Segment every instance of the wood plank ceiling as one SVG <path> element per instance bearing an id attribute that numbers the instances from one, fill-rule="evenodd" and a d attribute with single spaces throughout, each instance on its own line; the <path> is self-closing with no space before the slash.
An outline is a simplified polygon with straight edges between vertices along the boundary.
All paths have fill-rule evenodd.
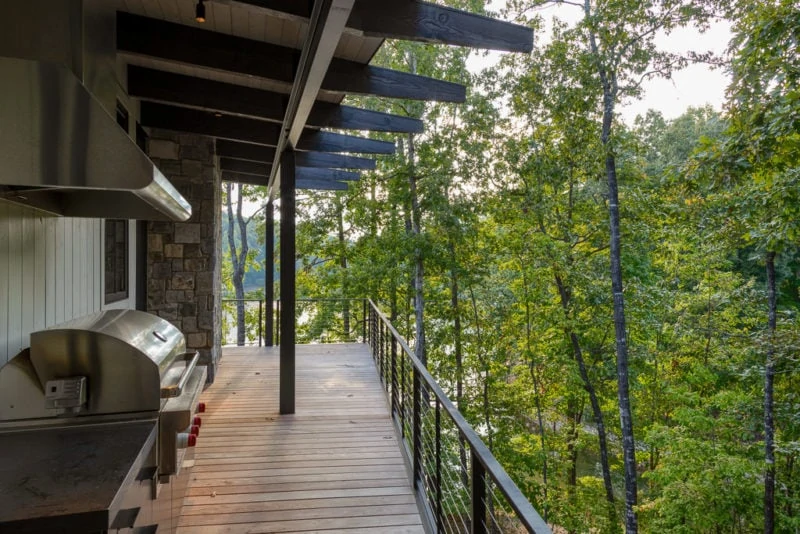
<path id="1" fill-rule="evenodd" d="M 394 143 L 324 131 L 328 129 L 404 133 L 423 131 L 420 120 L 341 105 L 346 94 L 452 102 L 464 102 L 466 90 L 461 85 L 368 65 L 385 38 L 390 38 L 529 53 L 533 37 L 529 28 L 425 2 L 413 0 L 328 0 L 204 0 L 206 22 L 195 21 L 196 0 L 118 0 L 117 43 L 128 93 L 141 101 L 141 125 L 215 137 L 224 180 L 269 186 L 271 199 L 279 187 L 278 170 L 283 150 L 290 148 L 296 151 L 296 188 L 344 190 L 348 181 L 359 179 L 356 171 L 375 168 L 374 160 L 349 154 L 393 154 Z"/>

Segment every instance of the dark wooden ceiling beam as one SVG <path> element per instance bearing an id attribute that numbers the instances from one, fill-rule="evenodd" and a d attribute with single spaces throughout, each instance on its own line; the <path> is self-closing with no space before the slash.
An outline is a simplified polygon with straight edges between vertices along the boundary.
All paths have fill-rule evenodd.
<path id="1" fill-rule="evenodd" d="M 533 42 L 533 30 L 527 27 L 427 2 L 406 0 L 357 0 L 347 24 L 348 29 L 357 30 L 367 36 L 415 41 L 430 42 L 478 48 L 517 52 L 531 52 Z M 308 3 L 282 0 L 222 0 L 228 3 L 256 11 L 261 10 L 299 20 L 307 20 L 309 16 Z"/>
<path id="2" fill-rule="evenodd" d="M 314 190 L 337 191 L 344 191 L 348 189 L 348 184 L 344 182 L 323 180 L 298 179 L 296 182 L 296 189 L 303 190 Z"/>
<path id="3" fill-rule="evenodd" d="M 321 131 L 313 131 L 313 133 L 304 134 L 300 139 L 296 147 L 297 150 L 317 152 L 382 154 L 389 155 L 394 154 L 395 150 L 395 145 L 391 142 L 376 140 Z"/>
<path id="4" fill-rule="evenodd" d="M 175 62 L 270 79 L 287 84 L 293 83 L 300 56 L 299 50 L 122 12 L 117 12 L 117 49 L 122 52 L 159 58 Z M 336 92 L 422 100 L 433 100 L 451 102 L 464 102 L 466 94 L 465 86 L 407 73 L 334 58 L 322 83 L 321 89 Z"/>
<path id="5" fill-rule="evenodd" d="M 307 151 L 305 152 L 297 152 L 296 157 L 296 161 L 297 165 L 305 167 L 332 168 L 367 170 L 372 170 L 376 168 L 376 162 L 372 159 L 333 153 Z"/>
<path id="6" fill-rule="evenodd" d="M 376 169 L 376 162 L 372 159 L 334 153 L 314 152 L 296 152 L 296 165 L 303 167 L 333 168 L 348 169 L 371 170 Z M 218 156 L 226 158 L 264 163 L 269 163 L 273 161 L 275 152 L 274 148 L 255 144 L 219 139 L 216 145 L 216 152 Z"/>
<path id="7" fill-rule="evenodd" d="M 167 72 L 133 65 L 128 65 L 128 94 L 137 98 L 268 120 L 282 122 L 286 110 L 288 95 L 244 86 Z M 423 131 L 423 124 L 421 120 L 319 101 L 315 101 L 308 119 L 308 125 L 313 127 L 403 133 L 419 133 Z"/>
<path id="8" fill-rule="evenodd" d="M 273 162 L 275 151 L 274 147 L 269 147 L 250 143 L 246 143 L 222 139 L 218 139 L 216 143 L 216 152 L 218 156 L 258 162 Z"/>
<path id="9" fill-rule="evenodd" d="M 348 183 L 339 181 L 308 179 L 302 179 L 298 177 L 296 181 L 296 189 L 331 190 L 341 191 L 348 189 Z M 227 181 L 251 185 L 267 187 L 267 176 L 259 176 L 226 171 L 222 173 L 222 180 Z"/>
<path id="10" fill-rule="evenodd" d="M 143 126 L 204 135 L 224 139 L 275 147 L 278 142 L 281 126 L 272 122 L 235 116 L 216 114 L 200 110 L 145 101 L 141 103 L 141 112 L 140 119 Z M 305 129 L 298 143 L 298 150 L 325 152 L 344 152 L 386 154 L 393 154 L 395 150 L 394 143 L 353 136 L 320 131 L 312 129 Z"/>
<path id="11" fill-rule="evenodd" d="M 262 177 L 265 181 L 268 175 L 272 164 L 225 158 L 220 158 L 220 170 L 224 172 L 233 172 L 239 174 L 247 174 Z M 297 166 L 296 169 L 296 175 L 297 179 L 318 179 L 341 181 L 354 181 L 360 178 L 360 173 L 344 171 L 336 169 L 313 168 Z"/>
<path id="12" fill-rule="evenodd" d="M 379 2 L 372 0 L 362 0 L 357 2 L 348 22 L 349 27 L 363 31 L 366 36 L 448 44 L 473 48 L 518 52 L 531 52 L 533 44 L 533 33 L 531 28 L 440 5 L 420 1 L 398 0 L 386 0 Z"/>

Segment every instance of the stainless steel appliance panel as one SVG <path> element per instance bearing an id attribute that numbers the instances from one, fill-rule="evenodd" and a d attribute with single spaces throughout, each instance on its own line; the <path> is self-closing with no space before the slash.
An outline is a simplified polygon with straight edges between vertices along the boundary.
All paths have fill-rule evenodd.
<path id="1" fill-rule="evenodd" d="M 175 326 L 155 315 L 133 310 L 108 310 L 77 319 L 31 334 L 30 358 L 42 386 L 52 379 L 86 376 L 88 384 L 88 405 L 86 411 L 94 415 L 130 412 L 157 411 L 161 406 L 161 381 L 173 362 L 185 353 L 185 338 Z"/>

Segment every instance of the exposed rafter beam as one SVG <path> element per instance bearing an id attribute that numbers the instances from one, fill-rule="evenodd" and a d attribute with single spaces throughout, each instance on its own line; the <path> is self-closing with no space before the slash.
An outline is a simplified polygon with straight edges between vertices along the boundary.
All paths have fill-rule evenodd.
<path id="1" fill-rule="evenodd" d="M 336 190 L 347 190 L 348 184 L 344 182 L 327 180 L 301 179 L 298 177 L 296 181 L 296 189 Z M 266 176 L 259 176 L 248 174 L 243 174 L 226 171 L 222 173 L 222 180 L 239 183 L 260 186 L 266 186 Z"/>
<path id="2" fill-rule="evenodd" d="M 304 152 L 298 152 L 296 156 L 298 165 L 305 167 L 332 168 L 351 169 L 368 170 L 372 170 L 376 168 L 376 162 L 372 159 L 333 153 L 317 152 L 308 151 Z"/>
<path id="3" fill-rule="evenodd" d="M 347 26 L 363 31 L 368 36 L 440 43 L 477 48 L 517 52 L 531 52 L 533 44 L 533 33 L 530 28 L 470 13 L 460 10 L 427 2 L 403 0 L 385 0 L 378 2 L 371 0 L 362 0 L 357 2 Z"/>
<path id="4" fill-rule="evenodd" d="M 141 102 L 141 122 L 143 126 L 205 135 L 222 139 L 235 140 L 273 147 L 277 146 L 281 127 L 276 123 L 234 116 L 217 114 L 199 110 L 150 102 Z M 319 131 L 312 129 L 305 129 L 298 145 L 299 150 L 327 152 L 345 152 L 385 154 L 394 154 L 395 147 L 393 143 L 358 137 Z"/>
<path id="5" fill-rule="evenodd" d="M 297 178 L 310 179 L 324 179 L 342 181 L 351 181 L 358 180 L 361 176 L 357 173 L 334 169 L 303 167 L 296 167 Z M 271 164 L 224 158 L 220 158 L 220 170 L 233 172 L 243 174 L 249 174 L 266 178 L 271 168 Z"/>
<path id="6" fill-rule="evenodd" d="M 218 156 L 260 162 L 272 162 L 274 157 L 275 152 L 274 148 L 250 143 L 244 143 L 230 140 L 218 139 L 216 145 L 216 152 Z"/>
<path id="7" fill-rule="evenodd" d="M 531 52 L 534 33 L 530 28 L 427 2 L 406 0 L 357 0 L 346 26 L 350 29 L 357 30 L 368 36 L 438 43 L 515 52 Z M 282 0 L 222 0 L 251 10 L 264 10 L 298 20 L 307 20 L 309 11 L 307 3 Z"/>
<path id="8" fill-rule="evenodd" d="M 129 64 L 128 69 L 128 95 L 143 99 L 250 117 L 282 122 L 285 114 L 289 95 L 242 86 L 152 69 Z M 401 133 L 419 133 L 423 131 L 423 124 L 421 120 L 319 101 L 315 101 L 306 123 L 311 127 L 362 130 Z"/>
<path id="9" fill-rule="evenodd" d="M 117 46 L 119 51 L 132 54 L 149 56 L 175 62 L 269 79 L 288 84 L 293 84 L 300 51 L 295 49 L 158 20 L 122 12 L 117 12 Z M 353 94 L 361 94 L 397 98 L 454 102 L 464 102 L 466 94 L 465 87 L 461 85 L 393 70 L 370 66 L 355 62 L 334 58 L 321 86 L 323 90 Z"/>
<path id="10" fill-rule="evenodd" d="M 337 191 L 344 191 L 348 189 L 348 184 L 344 182 L 321 180 L 308 180 L 304 179 L 302 180 L 298 179 L 296 183 L 296 189 L 318 190 Z"/>
<path id="11" fill-rule="evenodd" d="M 271 164 L 224 158 L 220 158 L 220 170 L 224 172 L 233 172 L 239 174 L 245 174 L 257 176 L 265 183 L 268 175 L 271 168 Z M 296 175 L 298 179 L 321 179 L 339 181 L 352 181 L 357 180 L 361 177 L 358 173 L 345 171 L 336 169 L 312 168 L 296 166 Z"/>
<path id="12" fill-rule="evenodd" d="M 372 159 L 333 153 L 315 152 L 296 152 L 297 165 L 303 167 L 333 168 L 348 169 L 371 170 L 376 168 L 376 162 Z M 257 162 L 268 163 L 273 161 L 275 150 L 272 148 L 254 144 L 225 140 L 217 140 L 216 153 L 220 157 Z"/>
<path id="13" fill-rule="evenodd" d="M 344 153 L 355 153 L 384 154 L 389 155 L 395 153 L 395 147 L 394 143 L 390 142 L 344 135 L 321 131 L 312 131 L 314 133 L 304 134 L 299 141 L 296 148 L 301 151 Z"/>

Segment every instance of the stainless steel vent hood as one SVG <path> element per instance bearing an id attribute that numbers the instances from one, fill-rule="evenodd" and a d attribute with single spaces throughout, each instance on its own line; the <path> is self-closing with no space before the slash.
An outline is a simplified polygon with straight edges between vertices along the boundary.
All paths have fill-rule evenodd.
<path id="1" fill-rule="evenodd" d="M 0 189 L 0 198 L 32 206 L 57 215 L 69 216 L 184 221 L 191 217 L 191 206 L 128 136 L 71 71 L 62 64 L 35 60 L 0 57 Z"/>

